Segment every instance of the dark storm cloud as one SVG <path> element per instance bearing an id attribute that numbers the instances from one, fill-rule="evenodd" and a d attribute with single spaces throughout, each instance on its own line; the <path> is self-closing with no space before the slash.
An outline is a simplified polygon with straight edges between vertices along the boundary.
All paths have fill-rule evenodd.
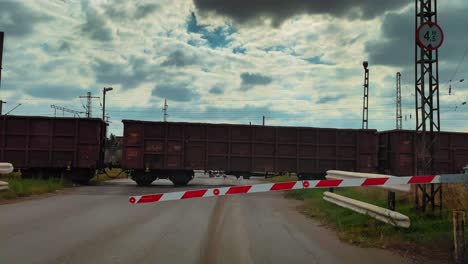
<path id="1" fill-rule="evenodd" d="M 214 94 L 219 95 L 224 93 L 224 91 L 221 87 L 217 86 L 213 86 L 215 87 L 212 87 L 209 91 L 210 94 Z"/>
<path id="2" fill-rule="evenodd" d="M 242 81 L 241 84 L 241 89 L 242 91 L 246 91 L 251 89 L 255 86 L 260 85 L 266 85 L 270 84 L 273 80 L 272 77 L 256 73 L 251 73 L 245 72 L 240 75 Z"/>
<path id="3" fill-rule="evenodd" d="M 195 56 L 191 55 L 189 55 L 180 50 L 176 50 L 170 54 L 169 55 L 165 61 L 160 65 L 165 66 L 173 66 L 182 67 L 191 65 L 196 64 L 198 60 Z"/>
<path id="4" fill-rule="evenodd" d="M 192 100 L 193 99 L 199 98 L 199 94 L 193 89 L 181 84 L 162 84 L 164 85 L 159 85 L 155 87 L 152 91 L 152 95 L 155 96 L 166 99 L 174 101 L 183 102 L 187 102 Z"/>
<path id="5" fill-rule="evenodd" d="M 50 84 L 39 84 L 29 88 L 25 89 L 26 93 L 34 97 L 42 98 L 46 99 L 50 99 L 69 100 L 78 97 L 84 93 L 84 90 L 77 86 L 66 85 Z"/>
<path id="6" fill-rule="evenodd" d="M 100 14 L 92 7 L 85 1 L 81 1 L 82 9 L 85 14 L 86 18 L 86 22 L 81 26 L 81 30 L 82 34 L 89 37 L 90 39 L 98 41 L 103 41 L 105 42 L 113 40 L 112 32 L 111 28 L 108 26 L 106 21 L 102 15 Z"/>
<path id="7" fill-rule="evenodd" d="M 384 16 L 382 23 L 382 38 L 366 43 L 365 49 L 369 56 L 369 63 L 374 64 L 401 67 L 411 67 L 414 63 L 414 45 L 415 41 L 414 14 L 414 9 L 410 8 L 405 12 L 400 14 L 390 13 Z M 439 23 L 444 30 L 445 36 L 444 43 L 439 50 L 439 60 L 442 62 L 457 63 L 468 43 L 468 36 L 466 33 L 466 26 L 468 23 L 468 16 L 465 15 L 468 11 L 468 7 L 450 6 L 444 6 L 444 8 L 439 8 Z"/>
<path id="8" fill-rule="evenodd" d="M 398 9 L 408 4 L 408 0 L 334 0 L 330 1 L 314 0 L 291 0 L 287 1 L 283 0 L 226 0 L 222 1 L 216 0 L 194 0 L 196 7 L 202 12 L 210 12 L 229 17 L 240 23 L 256 22 L 261 18 L 270 18 L 272 21 L 272 25 L 276 27 L 280 26 L 283 21 L 293 16 L 303 14 L 324 14 L 336 17 L 343 17 L 353 19 L 372 19 L 390 10 Z"/>
<path id="9" fill-rule="evenodd" d="M 45 15 L 36 13 L 32 10 L 25 6 L 20 1 L 16 1 L 2 0 L 0 3 L 0 31 L 5 32 L 6 37 L 11 36 L 21 37 L 29 34 L 33 32 L 35 26 L 40 23 L 45 22 L 51 19 L 51 18 Z"/>

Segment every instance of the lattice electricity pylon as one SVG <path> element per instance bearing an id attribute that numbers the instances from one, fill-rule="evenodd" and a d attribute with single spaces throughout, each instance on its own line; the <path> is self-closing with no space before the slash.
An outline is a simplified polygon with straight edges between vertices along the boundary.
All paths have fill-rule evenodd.
<path id="1" fill-rule="evenodd" d="M 397 72 L 396 77 L 396 129 L 402 130 L 402 118 L 401 99 L 401 73 L 399 72 Z"/>
<path id="2" fill-rule="evenodd" d="M 440 128 L 439 93 L 438 58 L 438 50 L 430 50 L 423 48 L 415 39 L 415 99 L 416 121 L 416 130 L 418 135 L 417 160 L 417 169 L 416 173 L 422 175 L 435 173 L 434 163 L 433 158 Z M 415 33 L 422 24 L 428 22 L 432 22 L 437 23 L 437 0 L 415 0 Z M 425 210 L 428 203 L 434 211 L 436 205 L 435 200 L 437 193 L 439 196 L 439 207 L 442 208 L 442 185 L 436 187 L 432 183 L 430 187 L 425 185 L 418 185 L 415 193 L 416 203 L 416 207 Z M 419 192 L 422 193 L 420 201 Z"/>
<path id="3" fill-rule="evenodd" d="M 369 75 L 368 62 L 364 60 L 363 65 L 365 71 L 364 74 L 364 84 L 363 107 L 362 130 L 363 129 L 368 129 L 368 109 L 369 89 Z"/>
<path id="4" fill-rule="evenodd" d="M 92 100 L 93 98 L 97 99 L 101 98 L 99 97 L 92 96 L 91 92 L 87 92 L 87 95 L 85 96 L 81 96 L 78 98 L 85 98 L 87 99 L 86 110 L 86 116 L 87 118 L 91 118 L 92 116 Z"/>

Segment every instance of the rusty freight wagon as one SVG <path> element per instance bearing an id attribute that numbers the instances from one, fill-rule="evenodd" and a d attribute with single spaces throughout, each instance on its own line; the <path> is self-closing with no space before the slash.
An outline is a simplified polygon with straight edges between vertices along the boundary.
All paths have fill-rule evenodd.
<path id="1" fill-rule="evenodd" d="M 323 177 L 326 171 L 332 169 L 366 172 L 377 172 L 377 143 L 378 137 L 375 130 L 334 129 L 322 128 L 298 127 L 283 127 L 225 124 L 158 122 L 123 120 L 124 126 L 124 134 L 122 168 L 133 170 L 132 177 L 139 185 L 148 185 L 157 178 L 169 178 L 175 185 L 186 185 L 193 177 L 193 170 L 221 170 L 236 175 L 247 175 L 254 172 L 295 172 L 304 177 Z"/>
<path id="2" fill-rule="evenodd" d="M 421 150 L 417 148 L 417 142 L 421 135 L 412 130 L 392 130 L 388 131 L 379 132 L 379 171 L 382 173 L 401 176 L 415 175 L 417 166 L 422 164 L 422 159 Z M 440 132 L 437 140 L 434 146 L 434 173 L 459 173 L 463 171 L 463 167 L 468 164 L 468 133 L 450 132 Z"/>
<path id="3" fill-rule="evenodd" d="M 65 176 L 76 182 L 84 183 L 89 181 L 100 164 L 103 154 L 102 146 L 105 133 L 106 125 L 101 119 L 91 118 L 73 118 L 26 116 L 10 116 L 2 115 L 0 119 L 0 161 L 13 163 L 15 169 L 21 170 L 22 175 L 26 177 L 38 177 Z"/>

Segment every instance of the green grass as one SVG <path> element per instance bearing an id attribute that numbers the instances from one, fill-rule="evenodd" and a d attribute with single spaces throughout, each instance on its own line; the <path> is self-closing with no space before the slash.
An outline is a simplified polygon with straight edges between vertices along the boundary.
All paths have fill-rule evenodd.
<path id="1" fill-rule="evenodd" d="M 384 247 L 400 245 L 407 243 L 411 243 L 420 246 L 429 244 L 431 242 L 437 241 L 439 246 L 448 250 L 451 244 L 451 223 L 448 211 L 443 211 L 441 215 L 425 214 L 418 213 L 414 210 L 414 206 L 408 196 L 397 198 L 396 211 L 408 216 L 411 221 L 411 227 L 408 229 L 395 227 L 388 224 L 383 223 L 372 218 L 335 205 L 323 200 L 323 192 L 328 190 L 312 189 L 307 190 L 299 190 L 287 192 L 286 197 L 304 201 L 302 212 L 308 216 L 316 218 L 337 231 L 338 235 L 342 240 L 364 246 L 371 246 Z M 385 191 L 364 189 L 366 190 L 359 190 L 355 188 L 341 188 L 335 189 L 335 193 L 351 198 L 370 203 L 382 207 L 386 207 Z"/>
<path id="2" fill-rule="evenodd" d="M 271 178 L 270 178 L 267 180 L 273 183 L 282 182 L 296 181 L 298 180 L 297 176 L 293 175 L 290 176 L 286 175 L 283 175 L 279 176 L 275 176 Z"/>
<path id="3" fill-rule="evenodd" d="M 54 192 L 65 187 L 63 180 L 51 178 L 47 179 L 23 179 L 19 177 L 9 177 L 9 178 L 1 179 L 9 183 L 9 189 L 4 191 L 0 192 L 0 197 L 4 199 L 15 199 L 20 197 L 24 197 L 41 194 Z"/>

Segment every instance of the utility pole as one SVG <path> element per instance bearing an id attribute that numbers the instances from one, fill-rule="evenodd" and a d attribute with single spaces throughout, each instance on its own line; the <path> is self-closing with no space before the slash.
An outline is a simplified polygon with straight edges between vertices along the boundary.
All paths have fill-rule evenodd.
<path id="1" fill-rule="evenodd" d="M 362 129 L 368 129 L 368 109 L 369 89 L 369 75 L 368 62 L 366 61 L 363 62 L 364 72 L 364 86 L 363 105 L 363 112 L 362 125 Z"/>
<path id="2" fill-rule="evenodd" d="M 396 129 L 401 130 L 402 128 L 402 118 L 401 99 L 401 74 L 402 73 L 398 72 L 396 74 Z"/>
<path id="3" fill-rule="evenodd" d="M 87 118 L 91 118 L 92 116 L 92 99 L 95 98 L 100 98 L 98 97 L 93 97 L 91 93 L 92 92 L 87 92 L 87 95 L 85 96 L 81 96 L 78 98 L 85 98 L 87 99 L 86 112 L 86 116 Z"/>
<path id="4" fill-rule="evenodd" d="M 416 173 L 419 175 L 428 175 L 436 173 L 433 160 L 435 148 L 440 130 L 439 91 L 438 48 L 442 45 L 443 39 L 443 33 L 441 28 L 437 24 L 437 0 L 415 0 L 415 98 L 416 128 L 418 141 L 416 155 Z M 435 207 L 435 198 L 438 193 L 439 206 L 442 210 L 442 186 L 428 185 L 417 185 L 415 194 L 416 206 L 424 211 L 429 203 L 434 211 Z M 421 191 L 421 197 L 418 196 Z"/>
<path id="5" fill-rule="evenodd" d="M 265 126 L 265 116 L 263 116 L 262 121 L 262 125 Z"/>
<path id="6" fill-rule="evenodd" d="M 168 108 L 167 101 L 165 98 L 164 107 L 162 108 L 163 112 L 163 118 L 164 122 L 167 122 L 167 118 L 169 115 L 167 113 Z"/>
<path id="7" fill-rule="evenodd" d="M 102 120 L 105 121 L 105 114 L 106 98 L 106 94 L 108 91 L 112 91 L 113 89 L 112 87 L 108 87 L 106 88 L 107 87 L 103 88 L 103 103 L 102 116 Z"/>
<path id="8" fill-rule="evenodd" d="M 2 76 L 1 78 L 2 70 L 3 53 L 4 39 L 4 32 L 0 32 L 0 87 L 1 89 L 1 84 Z"/>
<path id="9" fill-rule="evenodd" d="M 0 32 L 0 89 L 1 87 L 2 75 L 2 71 L 3 55 L 4 37 L 4 32 Z M 2 107 L 5 102 L 2 100 L 0 100 L 0 115 L 2 115 Z"/>
<path id="10" fill-rule="evenodd" d="M 4 114 L 3 113 L 2 111 L 3 107 L 3 103 L 4 104 L 8 103 L 2 100 L 0 100 L 0 115 Z"/>

